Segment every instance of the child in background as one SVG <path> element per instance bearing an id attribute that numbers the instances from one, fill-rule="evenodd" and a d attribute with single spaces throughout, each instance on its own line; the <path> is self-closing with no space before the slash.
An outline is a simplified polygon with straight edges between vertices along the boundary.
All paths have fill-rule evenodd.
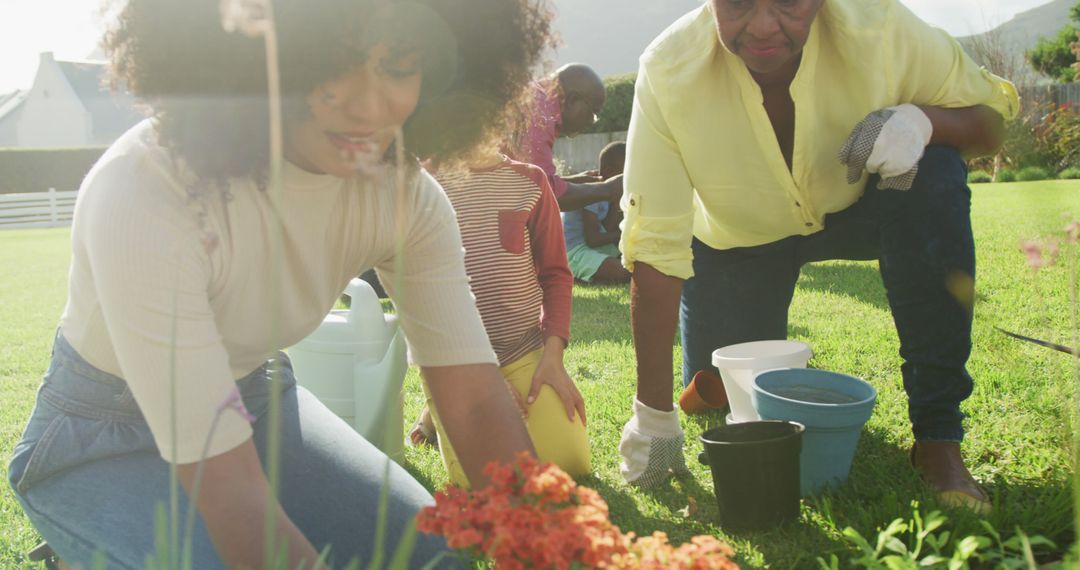
<path id="1" fill-rule="evenodd" d="M 622 266 L 618 244 L 620 237 L 619 224 L 623 218 L 617 200 L 612 202 L 603 201 L 591 204 L 582 209 L 562 214 L 563 228 L 568 255 L 569 266 L 574 277 L 585 282 L 594 283 L 624 283 L 630 280 L 631 274 Z M 600 177 L 605 180 L 622 173 L 625 160 L 625 142 L 618 141 L 608 144 L 600 153 Z"/>
<path id="2" fill-rule="evenodd" d="M 590 451 L 585 428 L 586 419 L 583 399 L 564 368 L 563 353 L 569 337 L 573 277 L 569 271 L 559 216 L 559 208 L 543 171 L 532 165 L 516 162 L 500 154 L 472 162 L 468 170 L 435 173 L 456 211 L 465 251 L 465 264 L 481 317 L 506 380 L 527 407 L 526 427 L 541 460 L 554 463 L 573 476 L 590 472 Z M 434 443 L 434 431 L 451 483 L 466 487 L 468 483 L 430 399 L 410 433 L 413 444 Z"/>

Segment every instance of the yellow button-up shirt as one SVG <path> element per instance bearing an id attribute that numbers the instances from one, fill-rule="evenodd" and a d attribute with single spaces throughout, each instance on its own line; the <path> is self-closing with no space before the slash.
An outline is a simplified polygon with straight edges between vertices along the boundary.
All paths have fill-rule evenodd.
<path id="1" fill-rule="evenodd" d="M 865 188 L 866 175 L 853 185 L 846 182 L 846 168 L 838 160 L 839 149 L 856 124 L 872 111 L 903 103 L 955 108 L 983 104 L 1011 120 L 1019 110 L 1018 96 L 1012 84 L 978 67 L 948 34 L 923 22 L 896 0 L 826 0 L 813 23 L 790 92 L 795 105 L 794 149 L 789 172 L 763 104 L 763 94 L 743 62 L 720 43 L 710 2 L 679 19 L 647 48 L 641 59 L 630 126 L 622 208 L 626 214 L 620 246 L 627 269 L 640 260 L 665 274 L 684 279 L 692 277 L 691 237 L 695 237 L 715 249 L 754 246 L 823 230 L 825 215 L 840 211 L 855 203 Z"/>

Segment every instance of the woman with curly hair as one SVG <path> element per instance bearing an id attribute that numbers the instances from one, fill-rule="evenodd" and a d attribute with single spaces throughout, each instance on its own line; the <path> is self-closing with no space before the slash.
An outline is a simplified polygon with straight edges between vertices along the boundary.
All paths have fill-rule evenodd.
<path id="1" fill-rule="evenodd" d="M 549 15 L 542 0 L 273 0 L 283 106 L 284 146 L 280 193 L 269 187 L 267 73 L 261 39 L 223 31 L 217 0 L 128 0 L 106 39 L 117 77 L 148 105 L 153 115 L 121 137 L 89 173 L 80 191 L 73 227 L 69 296 L 37 403 L 10 465 L 9 478 L 28 517 L 64 561 L 89 567 L 102 553 L 109 568 L 141 568 L 158 551 L 157 536 L 182 544 L 191 568 L 267 567 L 273 554 L 285 551 L 287 568 L 312 567 L 319 551 L 328 548 L 334 565 L 392 550 L 417 510 L 432 500 L 420 484 L 296 385 L 282 350 L 314 331 L 350 278 L 375 266 L 395 301 L 410 346 L 470 482 L 483 486 L 482 465 L 533 450 L 515 402 L 501 375 L 467 283 L 460 236 L 448 198 L 411 156 L 462 160 L 506 123 L 506 108 L 523 88 L 549 42 Z M 410 562 L 419 567 L 446 551 L 446 544 L 430 536 L 419 536 Z M 386 544 L 376 546 L 380 491 L 387 491 Z M 280 401 L 280 422 L 271 426 L 270 401 Z M 163 504 L 174 523 L 166 528 L 156 510 Z M 264 472 L 276 472 L 281 486 L 274 492 Z M 179 532 L 190 513 L 195 532 Z"/>

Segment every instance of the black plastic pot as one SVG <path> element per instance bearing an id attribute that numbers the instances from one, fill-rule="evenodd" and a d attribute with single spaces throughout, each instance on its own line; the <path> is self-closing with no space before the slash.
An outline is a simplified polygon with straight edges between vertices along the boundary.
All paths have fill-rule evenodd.
<path id="1" fill-rule="evenodd" d="M 727 530 L 761 530 L 773 527 L 798 517 L 800 493 L 800 454 L 804 425 L 795 422 L 783 421 L 754 421 L 727 425 L 708 430 L 700 436 L 705 449 L 698 460 L 711 468 L 719 511 L 720 525 Z"/>

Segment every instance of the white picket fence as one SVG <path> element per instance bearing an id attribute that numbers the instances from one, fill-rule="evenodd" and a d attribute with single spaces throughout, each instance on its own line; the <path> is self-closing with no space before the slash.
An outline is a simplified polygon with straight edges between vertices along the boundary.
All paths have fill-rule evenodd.
<path id="1" fill-rule="evenodd" d="M 0 194 L 0 229 L 58 227 L 70 225 L 73 215 L 77 191 L 59 191 L 51 188 L 46 192 Z"/>
<path id="2" fill-rule="evenodd" d="M 609 143 L 615 141 L 626 141 L 627 132 L 622 132 L 582 134 L 574 137 L 562 137 L 556 140 L 553 150 L 554 157 L 560 162 L 567 173 L 574 174 L 589 170 L 597 169 L 600 151 Z"/>

